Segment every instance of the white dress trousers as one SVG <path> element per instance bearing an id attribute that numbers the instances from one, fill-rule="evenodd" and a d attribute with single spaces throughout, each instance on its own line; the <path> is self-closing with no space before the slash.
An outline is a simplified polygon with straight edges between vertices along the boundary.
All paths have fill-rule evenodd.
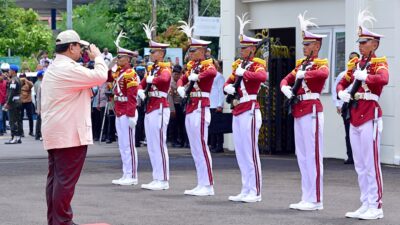
<path id="1" fill-rule="evenodd" d="M 169 156 L 166 142 L 167 136 L 167 129 L 170 117 L 170 108 L 160 108 L 149 113 L 145 115 L 145 131 L 147 143 L 147 147 L 153 171 L 152 175 L 154 180 L 165 181 L 169 181 Z"/>
<path id="2" fill-rule="evenodd" d="M 311 113 L 294 119 L 296 155 L 301 174 L 302 197 L 301 200 L 312 203 L 323 203 L 323 138 L 324 116 L 322 112 L 318 113 Z"/>
<path id="3" fill-rule="evenodd" d="M 358 175 L 358 181 L 361 194 L 360 199 L 362 204 L 371 208 L 382 208 L 383 182 L 380 161 L 380 145 L 381 133 L 383 128 L 382 119 L 378 119 L 369 121 L 357 127 L 350 125 L 350 139 L 353 152 L 353 157 L 355 169 Z"/>
<path id="4" fill-rule="evenodd" d="M 138 178 L 137 174 L 138 162 L 137 155 L 137 151 L 135 145 L 135 129 L 129 128 L 129 118 L 125 115 L 120 116 L 116 118 L 116 129 L 118 136 L 118 143 L 121 156 L 123 173 L 125 177 L 129 177 L 134 179 Z M 136 121 L 139 113 L 138 112 L 136 110 L 135 116 Z"/>
<path id="5" fill-rule="evenodd" d="M 197 174 L 198 185 L 203 186 L 213 185 L 212 158 L 207 144 L 208 136 L 208 127 L 210 123 L 211 117 L 209 107 L 199 107 L 198 109 L 186 115 L 185 121 L 186 129 L 190 145 L 192 156 L 194 160 Z"/>
<path id="6" fill-rule="evenodd" d="M 235 151 L 236 156 L 238 164 L 240 169 L 242 181 L 242 185 L 241 194 L 254 194 L 258 196 L 261 195 L 262 179 L 261 165 L 260 161 L 258 143 L 259 130 L 262 124 L 261 112 L 258 108 L 254 110 L 249 110 L 239 115 L 233 117 L 233 132 Z"/>

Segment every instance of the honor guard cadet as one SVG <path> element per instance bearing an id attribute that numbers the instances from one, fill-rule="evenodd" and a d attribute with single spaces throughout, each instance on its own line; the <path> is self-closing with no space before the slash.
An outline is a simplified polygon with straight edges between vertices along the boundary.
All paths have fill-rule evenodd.
<path id="1" fill-rule="evenodd" d="M 375 52 L 380 43 L 380 38 L 384 36 L 370 31 L 364 26 L 365 22 L 372 22 L 376 19 L 366 10 L 360 12 L 358 16 L 359 36 L 358 40 L 361 59 L 355 58 L 348 63 L 348 70 L 346 74 L 339 83 L 337 87 L 338 98 L 349 104 L 350 116 L 350 138 L 355 169 L 358 175 L 358 181 L 361 194 L 360 199 L 361 203 L 361 207 L 355 211 L 346 213 L 345 217 L 364 219 L 378 219 L 383 218 L 382 201 L 383 189 L 383 184 L 380 160 L 380 144 L 382 128 L 382 111 L 378 102 L 384 86 L 388 84 L 388 65 L 385 57 L 376 57 Z M 345 90 L 349 85 L 353 85 L 350 92 Z"/>
<path id="2" fill-rule="evenodd" d="M 10 64 L 9 75 L 10 78 L 7 84 L 7 95 L 6 102 L 4 106 L 4 110 L 8 110 L 9 114 L 9 121 L 11 133 L 11 139 L 4 144 L 17 144 L 22 143 L 21 138 L 23 131 L 23 127 L 21 113 L 21 108 L 22 104 L 20 100 L 21 86 L 20 80 L 17 75 L 19 69 L 18 65 Z"/>
<path id="3" fill-rule="evenodd" d="M 234 140 L 235 152 L 241 173 L 242 187 L 241 192 L 235 196 L 229 196 L 229 200 L 233 201 L 254 202 L 261 201 L 261 195 L 262 179 L 258 145 L 258 136 L 262 121 L 259 103 L 257 101 L 257 96 L 261 83 L 265 82 L 267 78 L 266 67 L 266 61 L 262 59 L 254 57 L 257 44 L 262 40 L 246 36 L 243 32 L 244 26 L 251 21 L 246 19 L 246 13 L 241 18 L 237 15 L 240 25 L 240 32 L 239 39 L 241 47 L 241 58 L 237 60 L 233 63 L 233 69 L 232 74 L 228 79 L 225 84 L 224 90 L 227 94 L 232 95 L 238 92 L 239 99 L 234 99 L 235 105 L 233 111 L 233 122 L 232 127 Z M 234 85 L 238 80 L 239 76 L 243 78 L 239 80 L 241 85 L 236 89 Z"/>
<path id="4" fill-rule="evenodd" d="M 150 24 L 143 24 L 146 35 L 149 40 L 150 54 L 150 59 L 154 64 L 150 66 L 147 71 L 147 74 L 141 82 L 139 88 L 138 96 L 144 101 L 146 97 L 147 103 L 145 106 L 145 130 L 147 141 L 147 147 L 153 171 L 153 181 L 147 184 L 142 184 L 141 188 L 152 190 L 164 190 L 169 189 L 169 156 L 166 142 L 168 125 L 170 116 L 169 104 L 167 98 L 167 93 L 169 89 L 171 80 L 171 71 L 172 71 L 170 62 L 163 62 L 166 53 L 166 49 L 170 44 L 166 44 L 158 43 L 152 40 L 151 33 L 155 28 Z"/>
<path id="5" fill-rule="evenodd" d="M 290 103 L 292 100 L 296 103 L 290 106 L 294 120 L 295 144 L 297 159 L 301 174 L 302 197 L 300 202 L 289 206 L 291 209 L 304 210 L 323 210 L 323 130 L 324 122 L 323 107 L 320 101 L 320 94 L 328 77 L 329 73 L 328 63 L 327 59 L 319 59 L 318 55 L 324 35 L 313 34 L 307 30 L 307 26 L 318 26 L 304 17 L 305 13 L 298 16 L 302 30 L 303 40 L 303 51 L 305 58 L 297 60 L 295 69 L 284 78 L 280 84 L 282 93 L 288 98 Z M 294 90 L 297 85 L 299 90 Z"/>
<path id="6" fill-rule="evenodd" d="M 209 95 L 211 90 L 212 84 L 217 72 L 212 59 L 206 59 L 205 55 L 207 47 L 211 42 L 197 39 L 191 37 L 191 33 L 194 28 L 185 22 L 181 21 L 184 24 L 179 27 L 189 37 L 189 52 L 191 52 L 191 60 L 187 65 L 188 72 L 179 79 L 177 85 L 177 92 L 182 97 L 184 102 L 187 101 L 185 122 L 187 134 L 190 144 L 191 152 L 196 166 L 198 186 L 190 190 L 185 190 L 184 194 L 188 195 L 205 196 L 214 195 L 213 183 L 214 184 L 212 168 L 212 161 L 210 152 L 207 144 L 208 134 L 208 127 L 210 123 L 211 117 L 209 108 L 210 104 Z M 187 84 L 186 90 L 184 86 Z"/>
<path id="7" fill-rule="evenodd" d="M 123 176 L 119 179 L 113 180 L 112 183 L 119 185 L 136 185 L 138 182 L 137 168 L 138 166 L 137 151 L 135 147 L 135 130 L 138 114 L 136 109 L 137 103 L 137 93 L 139 82 L 138 76 L 135 71 L 131 66 L 131 59 L 136 54 L 132 51 L 119 47 L 120 40 L 125 34 L 121 31 L 115 42 L 118 50 L 117 57 L 117 68 L 116 72 L 112 74 L 112 78 L 109 78 L 109 82 L 113 81 L 112 91 L 114 96 L 116 120 L 116 128 L 118 136 L 118 143 L 122 161 L 123 169 Z"/>

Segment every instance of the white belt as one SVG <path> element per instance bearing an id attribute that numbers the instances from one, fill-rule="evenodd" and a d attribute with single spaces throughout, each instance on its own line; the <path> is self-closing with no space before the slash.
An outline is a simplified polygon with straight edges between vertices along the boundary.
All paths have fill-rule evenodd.
<path id="1" fill-rule="evenodd" d="M 197 91 L 199 92 L 192 92 L 190 93 L 190 97 L 195 97 L 193 98 L 199 97 L 197 98 L 205 97 L 209 97 L 209 93 L 207 92 L 203 92 Z"/>
<path id="2" fill-rule="evenodd" d="M 257 95 L 253 94 L 255 95 L 247 95 L 240 98 L 240 103 L 248 102 L 252 100 L 257 100 Z"/>
<path id="3" fill-rule="evenodd" d="M 162 97 L 166 98 L 168 94 L 166 92 L 158 91 L 151 91 L 153 92 L 149 92 L 149 97 L 151 97 L 162 98 Z"/>
<path id="4" fill-rule="evenodd" d="M 18 100 L 20 100 L 20 96 L 14 96 L 12 99 L 13 101 Z"/>
<path id="5" fill-rule="evenodd" d="M 114 96 L 114 100 L 116 101 L 123 102 L 127 102 L 128 100 L 129 99 L 125 96 Z"/>
<path id="6" fill-rule="evenodd" d="M 357 92 L 354 97 L 356 101 L 357 100 L 361 100 L 359 99 L 366 100 L 372 100 L 378 102 L 379 98 L 379 96 L 375 94 L 369 92 L 365 93 L 359 93 Z"/>
<path id="7" fill-rule="evenodd" d="M 320 94 L 318 93 L 308 93 L 301 95 L 297 96 L 297 97 L 300 101 L 309 100 L 315 100 L 320 98 Z"/>

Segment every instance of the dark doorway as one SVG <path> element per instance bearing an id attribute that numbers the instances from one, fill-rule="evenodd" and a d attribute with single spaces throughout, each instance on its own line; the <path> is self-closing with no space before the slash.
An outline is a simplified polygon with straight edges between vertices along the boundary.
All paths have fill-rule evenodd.
<path id="1" fill-rule="evenodd" d="M 285 98 L 280 89 L 280 82 L 295 66 L 295 28 L 280 28 L 278 29 L 269 29 L 268 34 L 270 38 L 270 42 L 268 64 L 268 68 L 269 78 L 266 86 L 261 89 L 259 93 L 259 100 L 263 121 L 259 137 L 259 147 L 261 152 L 265 154 L 290 154 L 295 153 L 294 140 L 293 117 L 287 115 L 287 109 L 284 104 Z M 266 34 L 265 30 L 259 30 L 255 33 L 262 34 Z"/>

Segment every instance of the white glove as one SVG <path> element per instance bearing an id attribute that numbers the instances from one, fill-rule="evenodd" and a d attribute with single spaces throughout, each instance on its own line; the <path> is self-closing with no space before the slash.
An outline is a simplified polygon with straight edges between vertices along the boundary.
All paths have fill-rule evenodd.
<path id="1" fill-rule="evenodd" d="M 152 84 L 152 82 L 154 78 L 154 76 L 150 75 L 151 76 L 147 76 L 146 81 L 146 83 L 151 84 Z"/>
<path id="2" fill-rule="evenodd" d="M 347 92 L 349 91 L 343 90 L 338 92 L 338 97 L 343 101 L 347 103 L 350 101 L 351 97 L 351 95 Z"/>
<path id="3" fill-rule="evenodd" d="M 194 82 L 198 81 L 199 74 L 193 73 L 191 73 L 188 78 L 189 81 L 196 81 Z"/>
<path id="4" fill-rule="evenodd" d="M 185 96 L 185 88 L 181 86 L 182 87 L 178 87 L 177 90 L 177 91 L 181 98 L 184 98 Z"/>
<path id="5" fill-rule="evenodd" d="M 284 95 L 289 99 L 293 96 L 293 94 L 290 86 L 284 85 L 286 86 L 282 86 L 281 90 Z"/>
<path id="6" fill-rule="evenodd" d="M 235 87 L 234 89 L 233 84 L 228 84 L 228 85 L 224 87 L 224 90 L 227 94 L 232 95 L 236 92 Z"/>
<path id="7" fill-rule="evenodd" d="M 143 89 L 139 89 L 137 94 L 142 101 L 144 101 L 146 97 Z"/>
<path id="8" fill-rule="evenodd" d="M 242 64 L 240 64 L 235 71 L 235 74 L 238 76 L 243 76 L 244 72 L 246 72 L 246 69 L 243 69 L 241 65 Z"/>
<path id="9" fill-rule="evenodd" d="M 135 117 L 128 117 L 129 127 L 132 129 L 134 129 L 136 125 L 136 121 Z"/>
<path id="10" fill-rule="evenodd" d="M 298 70 L 296 74 L 296 79 L 304 79 L 306 71 L 300 70 Z"/>
<path id="11" fill-rule="evenodd" d="M 361 81 L 365 81 L 366 80 L 368 75 L 366 70 L 355 70 L 354 74 L 354 78 Z"/>

